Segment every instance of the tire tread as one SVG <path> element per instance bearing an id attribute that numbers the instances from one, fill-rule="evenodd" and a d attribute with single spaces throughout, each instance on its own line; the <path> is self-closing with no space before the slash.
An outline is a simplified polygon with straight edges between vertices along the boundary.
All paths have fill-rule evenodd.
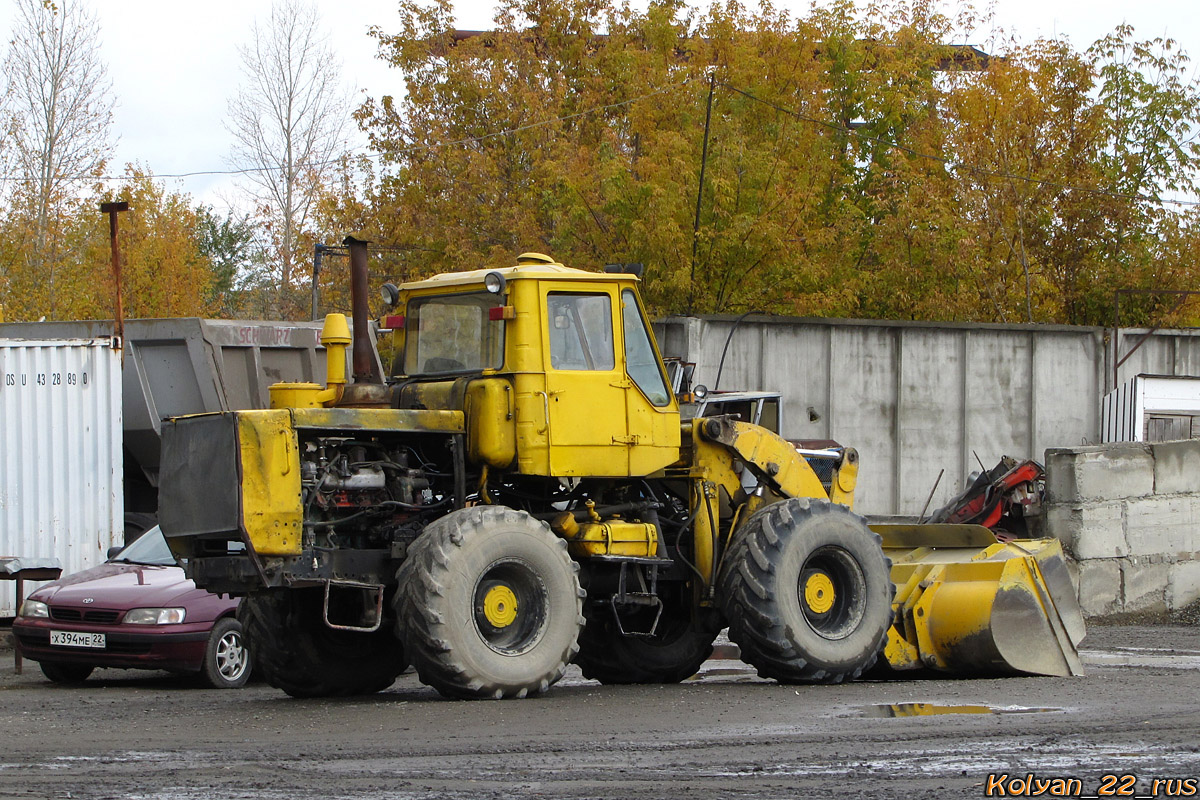
<path id="1" fill-rule="evenodd" d="M 367 634 L 351 634 L 373 637 L 371 654 L 351 657 L 342 652 L 320 647 L 312 638 L 312 624 L 324 624 L 318 619 L 311 619 L 299 608 L 296 593 L 309 590 L 282 589 L 251 595 L 240 602 L 237 614 L 253 657 L 256 671 L 268 684 L 296 698 L 348 696 L 379 692 L 391 685 L 408 664 L 398 643 L 387 630 Z"/>
<path id="2" fill-rule="evenodd" d="M 721 604 L 729 623 L 729 638 L 740 647 L 743 660 L 756 668 L 760 676 L 786 683 L 837 683 L 858 678 L 875 663 L 886 642 L 891 619 L 890 593 L 888 599 L 888 623 L 880 628 L 866 649 L 870 652 L 854 668 L 834 671 L 813 663 L 797 646 L 798 638 L 780 614 L 777 596 L 790 588 L 781 586 L 778 570 L 785 548 L 803 520 L 818 520 L 836 514 L 854 515 L 848 509 L 826 502 L 815 502 L 806 498 L 793 498 L 764 507 L 750 517 L 737 533 L 725 555 L 718 579 Z M 890 575 L 890 561 L 880 552 L 887 574 Z M 877 547 L 881 538 L 872 533 L 872 541 Z M 894 590 L 889 578 L 888 591 Z"/>
<path id="3" fill-rule="evenodd" d="M 409 549 L 408 556 L 397 572 L 398 588 L 395 602 L 397 632 L 403 640 L 421 681 L 449 698 L 488 699 L 518 698 L 543 692 L 560 679 L 579 648 L 577 637 L 572 637 L 570 644 L 563 653 L 558 667 L 549 674 L 535 677 L 526 686 L 508 686 L 486 682 L 473 675 L 456 656 L 446 617 L 431 598 L 446 598 L 445 581 L 455 562 L 454 551 L 469 545 L 474 537 L 487 535 L 490 527 L 498 525 L 535 526 L 542 531 L 564 569 L 571 575 L 576 597 L 576 625 L 583 627 L 582 602 L 585 594 L 578 582 L 578 566 L 568 555 L 566 542 L 552 534 L 547 526 L 526 513 L 501 506 L 478 506 L 451 513 L 431 523 Z"/>

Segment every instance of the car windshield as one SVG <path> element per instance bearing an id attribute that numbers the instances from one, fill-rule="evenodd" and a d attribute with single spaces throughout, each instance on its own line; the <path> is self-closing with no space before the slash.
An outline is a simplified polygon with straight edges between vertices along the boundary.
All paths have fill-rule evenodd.
<path id="1" fill-rule="evenodd" d="M 120 551 L 110 562 L 128 563 L 148 565 L 173 566 L 177 563 L 165 540 L 159 526 L 154 526 L 143 534 L 136 540 Z"/>

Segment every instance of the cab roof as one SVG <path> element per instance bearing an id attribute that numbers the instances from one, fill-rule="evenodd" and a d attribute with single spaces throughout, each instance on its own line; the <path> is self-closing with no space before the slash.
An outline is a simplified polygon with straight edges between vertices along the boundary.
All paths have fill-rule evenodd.
<path id="1" fill-rule="evenodd" d="M 595 272 L 571 268 L 555 261 L 551 257 L 538 253 L 525 253 L 518 256 L 516 265 L 507 267 L 490 267 L 467 271 L 442 273 L 423 280 L 404 283 L 399 288 L 404 291 L 471 285 L 482 286 L 486 275 L 493 272 L 499 273 L 507 281 L 526 279 L 545 279 L 613 282 L 638 280 L 636 276 L 628 273 Z"/>

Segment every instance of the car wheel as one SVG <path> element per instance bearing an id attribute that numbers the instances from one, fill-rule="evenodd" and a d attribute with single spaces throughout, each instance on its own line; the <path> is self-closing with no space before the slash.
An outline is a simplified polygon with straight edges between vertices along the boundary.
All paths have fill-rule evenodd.
<path id="1" fill-rule="evenodd" d="M 231 618 L 224 618 L 217 621 L 213 628 L 208 640 L 201 672 L 204 682 L 212 688 L 223 689 L 239 688 L 245 685 L 249 678 L 252 668 L 252 659 L 245 640 L 241 623 Z"/>
<path id="2" fill-rule="evenodd" d="M 92 674 L 94 668 L 88 665 L 66 664 L 47 662 L 41 662 L 40 667 L 44 675 L 52 682 L 65 685 L 80 685 Z"/>

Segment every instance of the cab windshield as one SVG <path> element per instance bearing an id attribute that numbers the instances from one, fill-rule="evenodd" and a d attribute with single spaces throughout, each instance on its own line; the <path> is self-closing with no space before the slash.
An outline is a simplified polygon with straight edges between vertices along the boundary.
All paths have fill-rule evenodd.
<path id="1" fill-rule="evenodd" d="M 432 374 L 470 372 L 492 368 L 499 369 L 503 364 L 503 347 L 504 325 L 501 320 L 492 318 L 492 309 L 501 307 L 503 301 L 500 295 L 482 291 L 466 293 L 414 298 L 408 304 L 405 328 L 404 374 Z"/>

